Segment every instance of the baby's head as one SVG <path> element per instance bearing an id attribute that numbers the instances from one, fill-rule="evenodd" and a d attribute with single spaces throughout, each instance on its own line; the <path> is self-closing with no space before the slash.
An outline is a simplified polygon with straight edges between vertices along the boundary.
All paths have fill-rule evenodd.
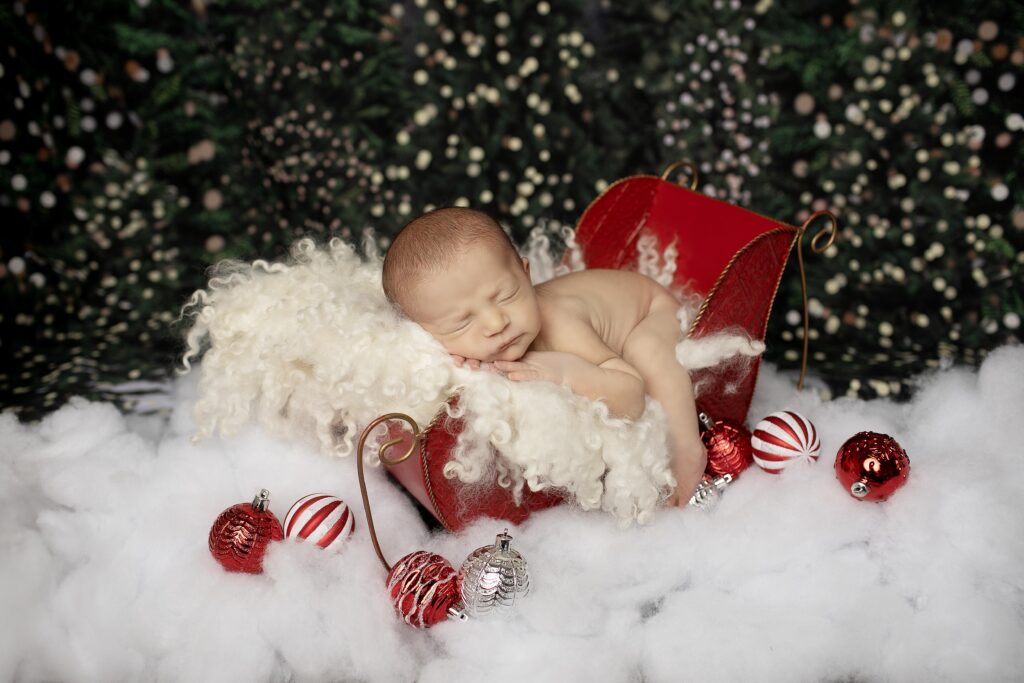
<path id="1" fill-rule="evenodd" d="M 495 220 L 482 212 L 465 208 L 443 208 L 425 214 L 408 223 L 395 238 L 384 259 L 383 284 L 386 297 L 409 318 L 423 327 L 452 354 L 483 361 L 514 360 L 522 356 L 540 331 L 540 315 L 526 259 L 519 256 L 510 240 Z"/>

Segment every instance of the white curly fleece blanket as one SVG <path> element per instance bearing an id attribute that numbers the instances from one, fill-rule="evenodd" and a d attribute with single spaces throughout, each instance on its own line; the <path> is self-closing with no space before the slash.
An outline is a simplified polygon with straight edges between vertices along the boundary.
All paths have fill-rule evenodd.
<path id="1" fill-rule="evenodd" d="M 203 352 L 199 398 L 194 409 L 200 438 L 216 431 L 231 435 L 252 417 L 289 438 L 315 439 L 323 450 L 339 456 L 351 454 L 361 429 L 379 414 L 403 411 L 425 426 L 455 391 L 461 394 L 459 410 L 468 422 L 445 473 L 470 484 L 496 478 L 519 497 L 525 485 L 534 490 L 552 487 L 565 491 L 584 509 L 608 510 L 624 524 L 647 521 L 674 484 L 669 468 L 665 415 L 658 404 L 648 398 L 646 413 L 636 422 L 612 418 L 603 404 L 574 395 L 564 387 L 541 382 L 515 383 L 493 373 L 456 368 L 442 346 L 420 327 L 399 315 L 387 302 L 381 288 L 381 259 L 368 238 L 361 258 L 353 247 L 337 239 L 320 249 L 310 240 L 297 241 L 289 264 L 224 262 L 218 265 L 207 289 L 196 292 L 185 311 L 194 317 L 184 361 L 185 368 Z M 651 241 L 641 241 L 640 270 L 663 282 L 671 282 L 674 253 L 667 249 L 662 259 Z M 527 249 L 536 282 L 558 274 L 545 234 L 537 230 Z M 682 342 L 678 350 L 682 363 L 695 345 L 707 348 L 703 342 Z M 746 342 L 747 355 L 755 355 L 764 347 Z M 689 327 L 688 309 L 681 309 L 681 325 Z M 572 250 L 572 234 L 564 235 Z"/>

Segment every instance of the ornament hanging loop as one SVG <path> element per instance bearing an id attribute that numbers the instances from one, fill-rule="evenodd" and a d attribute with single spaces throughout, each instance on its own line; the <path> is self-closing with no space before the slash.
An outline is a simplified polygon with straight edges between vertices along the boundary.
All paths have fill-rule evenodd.
<path id="1" fill-rule="evenodd" d="M 386 465 L 397 465 L 410 457 L 422 440 L 423 435 L 414 419 L 404 413 L 389 413 L 378 417 L 368 424 L 361 434 L 357 448 L 357 472 L 367 525 L 375 552 L 387 572 L 391 572 L 391 566 L 385 558 L 379 544 L 375 531 L 364 474 L 364 452 L 365 442 L 374 429 L 384 422 L 395 419 L 405 421 L 411 426 L 413 434 L 409 447 L 404 454 L 395 459 L 386 459 L 385 454 L 388 449 L 402 442 L 405 438 L 397 438 L 386 441 L 378 448 L 378 456 L 381 462 Z"/>
<path id="2" fill-rule="evenodd" d="M 698 186 L 698 173 L 696 165 L 691 161 L 687 159 L 682 159 L 674 162 L 667 167 L 660 176 L 662 180 L 667 180 L 672 173 L 677 169 L 681 167 L 685 167 L 689 174 L 689 189 L 696 191 Z"/>
<path id="3" fill-rule="evenodd" d="M 819 254 L 824 252 L 834 244 L 838 233 L 838 222 L 836 216 L 828 211 L 816 211 L 810 215 L 798 229 L 796 238 L 798 263 L 800 272 L 803 309 L 803 347 L 800 373 L 798 383 L 798 390 L 803 388 L 809 356 L 809 312 L 806 275 L 802 250 L 803 238 L 811 224 L 820 217 L 827 216 L 830 220 L 831 225 L 818 231 L 811 239 L 810 248 L 814 253 Z"/>
<path id="4" fill-rule="evenodd" d="M 257 511 L 261 512 L 266 510 L 269 503 L 269 491 L 266 489 L 261 489 L 255 497 L 252 503 L 252 507 Z"/>

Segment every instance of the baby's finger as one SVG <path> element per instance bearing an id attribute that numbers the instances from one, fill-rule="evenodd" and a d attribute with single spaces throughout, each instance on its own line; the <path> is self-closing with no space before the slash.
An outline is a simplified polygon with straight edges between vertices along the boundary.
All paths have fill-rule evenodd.
<path id="1" fill-rule="evenodd" d="M 453 354 L 449 354 L 454 363 L 457 367 L 461 367 L 466 359 L 459 355 Z"/>
<path id="2" fill-rule="evenodd" d="M 469 367 L 472 369 L 480 369 L 481 361 L 477 359 L 467 359 Z"/>

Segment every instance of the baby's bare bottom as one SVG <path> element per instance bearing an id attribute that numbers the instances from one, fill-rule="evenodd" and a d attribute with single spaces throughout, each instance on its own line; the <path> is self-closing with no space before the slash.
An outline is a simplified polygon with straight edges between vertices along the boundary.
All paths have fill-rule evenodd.
<path id="1" fill-rule="evenodd" d="M 706 452 L 700 438 L 693 388 L 688 372 L 677 360 L 675 348 L 683 336 L 676 313 L 679 305 L 668 295 L 655 299 L 647 316 L 640 321 L 627 337 L 622 352 L 622 358 L 640 373 L 645 383 L 646 392 L 659 402 L 667 413 L 671 455 L 671 469 L 677 481 L 677 489 L 670 502 L 685 506 L 701 479 L 706 465 Z"/>

